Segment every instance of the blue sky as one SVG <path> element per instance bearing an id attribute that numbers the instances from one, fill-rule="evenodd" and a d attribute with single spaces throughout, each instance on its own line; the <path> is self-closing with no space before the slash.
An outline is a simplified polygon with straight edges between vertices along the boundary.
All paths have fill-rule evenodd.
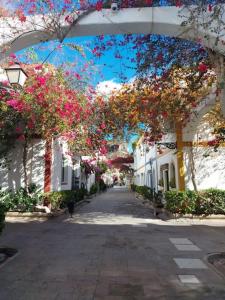
<path id="1" fill-rule="evenodd" d="M 59 42 L 55 41 L 39 44 L 29 48 L 23 50 L 18 52 L 17 54 L 21 60 L 30 63 L 34 60 L 42 63 L 47 58 L 47 62 L 59 66 L 64 63 L 76 63 L 78 69 L 79 71 L 79 66 L 83 65 L 87 60 L 90 64 L 91 62 L 90 66 L 94 74 L 90 79 L 90 81 L 94 86 L 103 81 L 113 81 L 119 83 L 128 81 L 135 76 L 135 63 L 128 63 L 126 57 L 127 56 L 131 57 L 135 57 L 135 50 L 131 51 L 130 48 L 122 47 L 119 48 L 115 47 L 108 51 L 100 57 L 95 57 L 89 48 L 93 48 L 95 45 L 94 41 L 96 37 L 84 37 L 80 38 L 71 38 L 65 39 L 64 44 L 66 43 L 83 46 L 85 54 L 85 58 L 81 54 L 67 46 L 60 46 Z M 122 57 L 121 59 L 115 58 L 115 51 L 119 51 Z M 121 73 L 125 78 L 121 79 Z M 56 50 L 52 52 L 54 48 L 58 48 Z M 49 57 L 48 56 L 51 53 Z"/>

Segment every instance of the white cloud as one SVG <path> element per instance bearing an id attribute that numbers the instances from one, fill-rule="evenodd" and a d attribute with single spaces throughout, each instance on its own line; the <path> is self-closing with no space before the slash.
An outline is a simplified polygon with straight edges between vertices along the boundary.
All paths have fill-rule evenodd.
<path id="1" fill-rule="evenodd" d="M 103 81 L 99 83 L 96 87 L 96 92 L 99 94 L 105 95 L 109 95 L 112 91 L 119 90 L 121 88 L 122 84 L 114 82 L 114 80 L 110 80 L 106 81 Z"/>

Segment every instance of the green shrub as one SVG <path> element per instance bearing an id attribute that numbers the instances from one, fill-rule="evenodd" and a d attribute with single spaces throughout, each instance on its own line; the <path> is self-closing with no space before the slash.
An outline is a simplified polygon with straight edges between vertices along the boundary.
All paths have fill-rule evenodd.
<path id="1" fill-rule="evenodd" d="M 106 191 L 107 187 L 104 181 L 104 180 L 101 179 L 99 182 L 99 187 L 100 191 Z"/>
<path id="2" fill-rule="evenodd" d="M 195 212 L 195 207 L 197 198 L 197 194 L 193 191 L 168 191 L 165 193 L 166 205 L 166 209 L 173 213 L 186 214 L 191 214 Z"/>
<path id="3" fill-rule="evenodd" d="M 61 191 L 60 192 L 54 191 L 56 192 L 51 192 L 45 193 L 43 199 L 44 199 L 43 203 L 46 207 L 47 206 L 50 204 L 51 204 L 51 208 L 54 210 L 64 206 L 64 195 L 65 193 Z"/>
<path id="4" fill-rule="evenodd" d="M 88 192 L 87 191 L 83 186 L 82 188 L 75 191 L 76 192 L 75 195 L 75 200 L 78 202 L 83 200 L 84 198 L 84 196 L 86 196 Z"/>
<path id="5" fill-rule="evenodd" d="M 152 189 L 146 186 L 135 186 L 134 190 L 138 193 L 142 195 L 145 198 L 149 200 L 153 200 L 153 193 Z"/>
<path id="6" fill-rule="evenodd" d="M 169 211 L 173 213 L 186 214 L 204 215 L 217 214 L 225 214 L 225 191 L 221 190 L 213 189 L 201 191 L 200 192 L 190 191 L 189 190 L 185 191 L 169 191 L 165 193 L 166 203 L 166 207 Z"/>
<path id="7" fill-rule="evenodd" d="M 135 192 L 136 191 L 136 187 L 138 187 L 134 184 L 131 184 L 131 190 Z"/>
<path id="8" fill-rule="evenodd" d="M 0 202 L 5 206 L 6 210 L 15 211 L 25 212 L 26 211 L 33 211 L 35 206 L 39 203 L 41 199 L 41 195 L 37 192 L 35 192 L 31 194 L 26 192 L 25 188 L 21 188 L 16 191 L 17 192 L 7 191 L 1 191 L 0 194 Z"/>
<path id="9" fill-rule="evenodd" d="M 75 202 L 76 200 L 76 191 L 74 190 L 68 190 L 64 191 L 59 191 L 49 192 L 44 194 L 44 205 L 52 204 L 51 205 L 52 209 L 55 210 L 60 208 L 64 208 L 66 207 L 68 202 L 72 200 Z"/>
<path id="10" fill-rule="evenodd" d="M 225 191 L 216 189 L 210 189 L 199 192 L 199 194 L 198 201 L 196 207 L 196 213 L 199 214 L 208 214 L 206 215 L 213 214 L 225 214 Z"/>
<path id="11" fill-rule="evenodd" d="M 90 193 L 91 195 L 97 193 L 98 189 L 98 185 L 95 183 L 91 186 L 90 191 Z"/>
<path id="12" fill-rule="evenodd" d="M 82 189 L 73 190 L 57 191 L 46 193 L 44 195 L 44 199 L 45 205 L 51 204 L 51 206 L 53 210 L 67 207 L 68 202 L 72 201 L 71 200 L 75 202 L 78 202 L 84 199 L 84 196 L 87 195 L 87 190 L 84 188 L 80 188 Z"/>

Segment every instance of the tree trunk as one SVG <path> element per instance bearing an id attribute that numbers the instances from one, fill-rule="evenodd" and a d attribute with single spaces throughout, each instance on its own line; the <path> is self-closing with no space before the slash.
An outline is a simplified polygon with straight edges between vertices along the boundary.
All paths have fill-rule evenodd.
<path id="1" fill-rule="evenodd" d="M 47 139 L 46 141 L 45 148 L 45 165 L 44 182 L 44 192 L 50 192 L 51 190 L 51 177 L 52 159 L 52 141 L 51 139 Z"/>
<path id="2" fill-rule="evenodd" d="M 26 135 L 25 138 L 23 148 L 23 162 L 24 178 L 24 187 L 26 191 L 27 193 L 28 191 L 28 182 L 27 167 L 27 161 L 28 143 Z"/>
<path id="3" fill-rule="evenodd" d="M 190 167 L 191 173 L 191 178 L 193 186 L 195 191 L 197 192 L 197 186 L 195 178 L 195 165 L 193 153 L 193 147 L 190 147 L 189 156 Z"/>

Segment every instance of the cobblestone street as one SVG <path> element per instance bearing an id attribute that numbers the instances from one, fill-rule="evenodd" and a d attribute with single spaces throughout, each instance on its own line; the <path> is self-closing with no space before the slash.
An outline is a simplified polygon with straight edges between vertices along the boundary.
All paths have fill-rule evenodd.
<path id="1" fill-rule="evenodd" d="M 18 248 L 18 255 L 0 267 L 0 300 L 7 300 L 93 300 L 152 300 L 156 299 L 169 300 L 179 299 L 218 300 L 225 299 L 225 279 L 213 268 L 207 263 L 206 256 L 211 253 L 225 252 L 225 222 L 172 220 L 164 221 L 154 217 L 151 211 L 143 205 L 141 201 L 136 199 L 134 194 L 118 187 L 91 199 L 90 203 L 85 203 L 77 209 L 73 219 L 65 215 L 46 221 L 9 219 L 0 239 L 0 245 Z"/>

